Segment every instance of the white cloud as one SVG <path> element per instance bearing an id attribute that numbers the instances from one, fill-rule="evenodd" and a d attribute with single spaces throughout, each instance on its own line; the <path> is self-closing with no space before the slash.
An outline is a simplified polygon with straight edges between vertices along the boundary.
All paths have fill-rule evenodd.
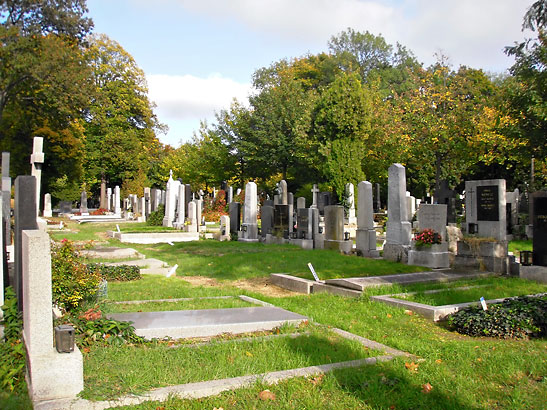
<path id="1" fill-rule="evenodd" d="M 278 40 L 307 44 L 309 48 L 322 47 L 326 50 L 329 37 L 349 27 L 359 31 L 367 30 L 375 34 L 381 34 L 391 43 L 399 42 L 414 52 L 420 60 L 428 64 L 434 62 L 433 54 L 441 49 L 449 56 L 456 67 L 461 64 L 489 70 L 501 70 L 512 64 L 503 52 L 503 48 L 522 37 L 520 30 L 523 16 L 534 0 L 461 0 L 457 1 L 439 0 L 378 0 L 372 1 L 346 0 L 174 0 L 188 11 L 219 19 L 235 21 L 260 34 L 271 36 Z"/>
<path id="2" fill-rule="evenodd" d="M 160 139 L 172 145 L 182 139 L 186 140 L 190 139 L 192 131 L 198 131 L 200 120 L 207 120 L 211 122 L 214 118 L 214 114 L 222 109 L 227 109 L 235 97 L 239 101 L 245 103 L 251 90 L 251 84 L 237 82 L 231 79 L 223 77 L 217 73 L 204 78 L 188 75 L 179 76 L 158 74 L 148 74 L 147 78 L 150 100 L 157 104 L 155 111 L 160 121 L 169 124 L 186 124 L 185 135 L 174 135 L 181 130 L 171 128 L 167 136 Z M 187 128 L 193 124 L 192 130 Z"/>

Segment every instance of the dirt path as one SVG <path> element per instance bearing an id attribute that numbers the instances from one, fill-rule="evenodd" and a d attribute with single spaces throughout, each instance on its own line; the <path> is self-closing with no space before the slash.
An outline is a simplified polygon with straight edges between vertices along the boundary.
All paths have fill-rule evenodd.
<path id="1" fill-rule="evenodd" d="M 298 295 L 297 293 L 281 288 L 270 283 L 269 278 L 252 278 L 250 279 L 243 279 L 231 282 L 223 282 L 226 284 L 242 289 L 263 294 L 264 295 L 274 297 L 288 297 Z M 195 286 L 214 287 L 220 287 L 224 284 L 215 279 L 201 276 L 183 276 L 180 278 Z"/>

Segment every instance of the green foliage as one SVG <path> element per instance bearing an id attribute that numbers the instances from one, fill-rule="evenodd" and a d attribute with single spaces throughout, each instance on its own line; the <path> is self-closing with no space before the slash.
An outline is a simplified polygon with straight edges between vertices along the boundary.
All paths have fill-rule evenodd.
<path id="1" fill-rule="evenodd" d="M 146 222 L 148 226 L 162 226 L 163 224 L 163 219 L 165 215 L 165 206 L 162 204 L 160 204 L 157 209 L 156 211 L 151 212 Z"/>
<path id="2" fill-rule="evenodd" d="M 202 214 L 205 218 L 206 221 L 219 221 L 222 215 L 227 215 L 226 193 L 222 190 L 218 190 L 215 198 L 206 198 L 204 208 Z"/>
<path id="3" fill-rule="evenodd" d="M 1 307 L 4 315 L 2 322 L 4 329 L 4 333 L 6 340 L 15 340 L 20 338 L 20 334 L 22 327 L 22 313 L 18 309 L 17 304 L 17 300 L 15 292 L 13 288 L 10 286 L 5 289 L 5 298 L 4 305 Z"/>
<path id="4" fill-rule="evenodd" d="M 15 293 L 12 287 L 7 287 L 5 293 L 5 303 L 2 307 L 4 314 L 2 322 L 4 329 L 5 341 L 0 341 L 0 356 L 2 359 L 0 365 L 0 392 L 19 392 L 23 389 L 25 378 L 25 358 L 23 345 L 21 340 L 22 324 L 21 313 L 18 311 Z"/>
<path id="5" fill-rule="evenodd" d="M 142 279 L 141 278 L 140 270 L 138 266 L 124 265 L 112 266 L 106 265 L 99 263 L 88 263 L 87 267 L 90 272 L 94 272 L 97 271 L 104 280 L 111 281 L 129 281 Z"/>
<path id="6" fill-rule="evenodd" d="M 63 239 L 60 244 L 56 243 L 52 246 L 51 258 L 52 270 L 52 280 L 53 302 L 68 311 L 69 310 L 77 309 L 84 302 L 93 299 L 96 295 L 101 277 L 98 271 L 88 269 L 78 252 L 71 241 Z"/>
<path id="7" fill-rule="evenodd" d="M 90 309 L 83 313 L 78 315 L 74 314 L 63 318 L 62 323 L 69 323 L 74 326 L 77 340 L 80 346 L 89 347 L 96 345 L 110 345 L 119 346 L 128 343 L 144 343 L 144 339 L 135 334 L 135 330 L 131 323 L 110 319 L 103 317 L 102 312 L 95 307 Z"/>
<path id="8" fill-rule="evenodd" d="M 61 177 L 57 178 L 50 183 L 50 192 L 53 198 L 57 200 L 76 201 L 81 198 L 81 193 L 80 188 L 76 180 L 71 179 L 70 181 L 66 175 L 62 175 Z"/>
<path id="9" fill-rule="evenodd" d="M 489 305 L 488 310 L 484 311 L 481 306 L 474 306 L 463 309 L 449 316 L 449 326 L 460 333 L 472 336 L 487 336 L 501 338 L 520 338 L 543 337 L 547 335 L 547 293 L 534 296 L 524 296 L 508 299 L 503 302 Z"/>

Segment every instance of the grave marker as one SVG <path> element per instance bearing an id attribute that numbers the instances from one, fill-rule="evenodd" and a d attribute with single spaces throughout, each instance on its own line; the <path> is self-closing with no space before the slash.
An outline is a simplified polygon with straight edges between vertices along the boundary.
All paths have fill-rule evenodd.
<path id="1" fill-rule="evenodd" d="M 469 234 L 471 228 L 475 226 L 479 229 L 477 233 L 479 237 L 491 237 L 499 241 L 506 241 L 506 232 L 507 228 L 506 215 L 506 199 L 505 180 L 501 179 L 495 180 L 465 181 L 466 201 L 466 222 Z"/>
<path id="2" fill-rule="evenodd" d="M 532 223 L 533 225 L 533 265 L 547 266 L 547 191 L 538 191 L 532 195 L 533 219 Z"/>
<path id="3" fill-rule="evenodd" d="M 390 166 L 388 172 L 388 217 L 386 233 L 386 243 L 384 247 L 384 258 L 390 260 L 406 263 L 408 256 L 408 251 L 410 246 L 411 234 L 411 224 L 408 220 L 406 193 L 406 172 L 404 166 L 396 163 Z"/>
<path id="4" fill-rule="evenodd" d="M 4 226 L 6 237 L 5 235 L 5 240 L 6 246 L 11 245 L 11 225 L 10 221 L 11 207 L 11 180 L 9 171 L 10 159 L 10 152 L 2 152 L 2 186 L 3 198 L 1 206 L 3 207 L 3 220 L 2 222 Z"/>
<path id="5" fill-rule="evenodd" d="M 46 217 L 52 217 L 51 194 L 47 193 L 44 196 L 44 207 L 43 216 Z"/>
<path id="6" fill-rule="evenodd" d="M 362 256 L 369 257 L 378 257 L 380 252 L 376 250 L 376 232 L 374 228 L 374 221 L 372 189 L 372 184 L 367 181 L 361 181 L 358 185 L 358 211 L 357 218 L 358 228 L 356 232 L 356 249 L 361 252 Z"/>
<path id="7" fill-rule="evenodd" d="M 40 206 L 40 199 L 41 179 L 42 165 L 44 161 L 43 144 L 43 137 L 33 137 L 33 152 L 30 159 L 31 167 L 31 175 L 36 178 L 36 194 L 35 198 L 36 204 L 36 215 L 37 217 L 39 212 Z"/>

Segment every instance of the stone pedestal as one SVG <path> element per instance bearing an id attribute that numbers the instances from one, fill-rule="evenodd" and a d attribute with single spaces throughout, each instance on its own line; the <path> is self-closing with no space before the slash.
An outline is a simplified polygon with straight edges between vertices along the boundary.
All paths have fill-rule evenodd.
<path id="1" fill-rule="evenodd" d="M 357 229 L 356 234 L 356 249 L 360 254 L 361 256 L 368 257 L 379 257 L 379 252 L 376 248 L 376 231 L 373 229 Z"/>
<path id="2" fill-rule="evenodd" d="M 507 242 L 497 242 L 485 241 L 479 242 L 475 245 L 471 246 L 467 243 L 463 241 L 458 241 L 457 246 L 457 254 L 454 260 L 454 266 L 494 272 L 505 274 L 508 272 L 508 263 Z"/>
<path id="3" fill-rule="evenodd" d="M 50 241 L 47 233 L 39 231 L 23 231 L 23 270 L 24 282 L 23 337 L 27 354 L 27 383 L 30 397 L 34 403 L 50 400 L 75 398 L 78 393 L 83 389 L 83 359 L 78 347 L 74 346 L 74 351 L 70 353 L 58 353 L 53 346 L 52 295 Z"/>
<path id="4" fill-rule="evenodd" d="M 448 243 L 436 244 L 427 247 L 423 246 L 419 247 L 413 242 L 408 253 L 408 264 L 410 265 L 425 266 L 431 268 L 449 268 L 449 260 Z"/>
<path id="5" fill-rule="evenodd" d="M 386 243 L 383 248 L 383 258 L 389 260 L 402 263 L 408 263 L 408 253 L 410 249 L 410 245 L 390 244 Z"/>

